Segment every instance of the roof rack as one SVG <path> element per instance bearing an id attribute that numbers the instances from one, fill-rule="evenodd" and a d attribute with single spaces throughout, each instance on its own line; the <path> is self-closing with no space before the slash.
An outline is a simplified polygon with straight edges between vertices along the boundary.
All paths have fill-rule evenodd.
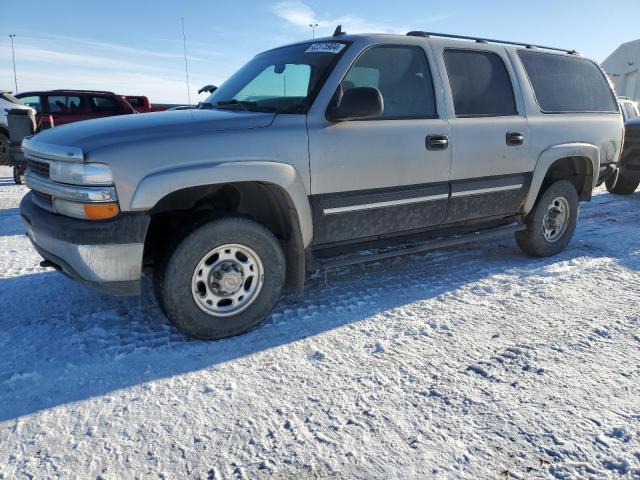
<path id="1" fill-rule="evenodd" d="M 527 43 L 492 39 L 477 37 L 457 35 L 422 31 L 411 31 L 406 34 L 408 36 L 424 37 L 426 38 L 435 37 L 450 38 L 454 39 L 471 40 L 477 43 L 496 43 L 510 45 L 521 46 L 530 49 L 538 48 L 541 49 L 554 51 L 558 51 L 574 55 L 578 55 L 580 53 L 575 50 L 570 50 Z"/>
<path id="2" fill-rule="evenodd" d="M 73 89 L 56 89 L 50 91 L 55 92 L 71 92 L 88 93 L 107 94 L 111 95 L 115 95 L 115 93 L 110 91 L 91 90 Z"/>

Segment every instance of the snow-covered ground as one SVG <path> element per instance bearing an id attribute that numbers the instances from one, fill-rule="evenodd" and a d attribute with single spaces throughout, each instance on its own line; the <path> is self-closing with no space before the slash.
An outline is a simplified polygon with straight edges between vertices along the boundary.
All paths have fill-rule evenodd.
<path id="1" fill-rule="evenodd" d="M 143 298 L 106 297 L 38 265 L 39 259 L 23 234 L 17 206 L 26 189 L 12 185 L 8 169 L 0 166 L 0 479 L 29 478 L 203 478 L 486 479 L 505 478 L 640 478 L 640 192 L 626 199 L 599 192 L 592 203 L 583 205 L 578 230 L 568 250 L 556 257 L 539 261 L 522 255 L 512 240 L 403 258 L 331 272 L 310 280 L 304 296 L 285 300 L 262 326 L 249 334 L 217 342 L 187 341 L 167 323 L 156 306 L 148 282 Z"/>

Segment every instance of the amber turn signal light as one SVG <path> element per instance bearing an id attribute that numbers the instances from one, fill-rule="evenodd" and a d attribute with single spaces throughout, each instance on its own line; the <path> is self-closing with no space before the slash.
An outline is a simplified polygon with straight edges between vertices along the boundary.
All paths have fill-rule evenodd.
<path id="1" fill-rule="evenodd" d="M 111 218 L 117 216 L 119 213 L 119 209 L 118 204 L 114 202 L 115 203 L 107 203 L 85 204 L 84 207 L 84 211 L 87 219 L 95 220 L 99 220 Z"/>

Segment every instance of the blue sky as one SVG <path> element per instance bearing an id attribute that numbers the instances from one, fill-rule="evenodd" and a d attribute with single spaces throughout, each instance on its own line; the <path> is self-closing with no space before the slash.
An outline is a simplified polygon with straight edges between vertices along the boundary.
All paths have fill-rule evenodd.
<path id="1" fill-rule="evenodd" d="M 152 101 L 186 103 L 187 98 L 180 17 L 185 19 L 192 100 L 203 99 L 195 91 L 206 83 L 219 84 L 256 53 L 278 45 L 311 37 L 310 23 L 318 23 L 317 35 L 329 35 L 339 22 L 347 32 L 377 32 L 400 33 L 415 29 L 516 40 L 575 49 L 600 62 L 620 44 L 639 37 L 640 0 L 611 0 L 607 2 L 592 0 L 538 0 L 534 2 L 450 0 L 446 2 L 423 0 L 370 1 L 304 0 L 283 1 L 275 0 L 194 1 L 141 0 L 79 1 L 65 0 L 0 0 L 0 89 L 14 90 L 9 33 L 16 33 L 15 46 L 19 90 L 62 88 L 91 88 L 112 90 L 124 94 L 147 94 Z"/>

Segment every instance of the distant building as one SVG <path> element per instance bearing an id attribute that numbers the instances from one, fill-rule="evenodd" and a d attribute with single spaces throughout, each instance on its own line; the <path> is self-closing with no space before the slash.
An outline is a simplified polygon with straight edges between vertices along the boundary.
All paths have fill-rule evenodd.
<path id="1" fill-rule="evenodd" d="M 607 72 L 616 89 L 616 93 L 620 96 L 626 96 L 635 101 L 640 101 L 640 39 L 620 45 L 612 54 L 606 58 L 602 64 L 603 69 Z"/>

